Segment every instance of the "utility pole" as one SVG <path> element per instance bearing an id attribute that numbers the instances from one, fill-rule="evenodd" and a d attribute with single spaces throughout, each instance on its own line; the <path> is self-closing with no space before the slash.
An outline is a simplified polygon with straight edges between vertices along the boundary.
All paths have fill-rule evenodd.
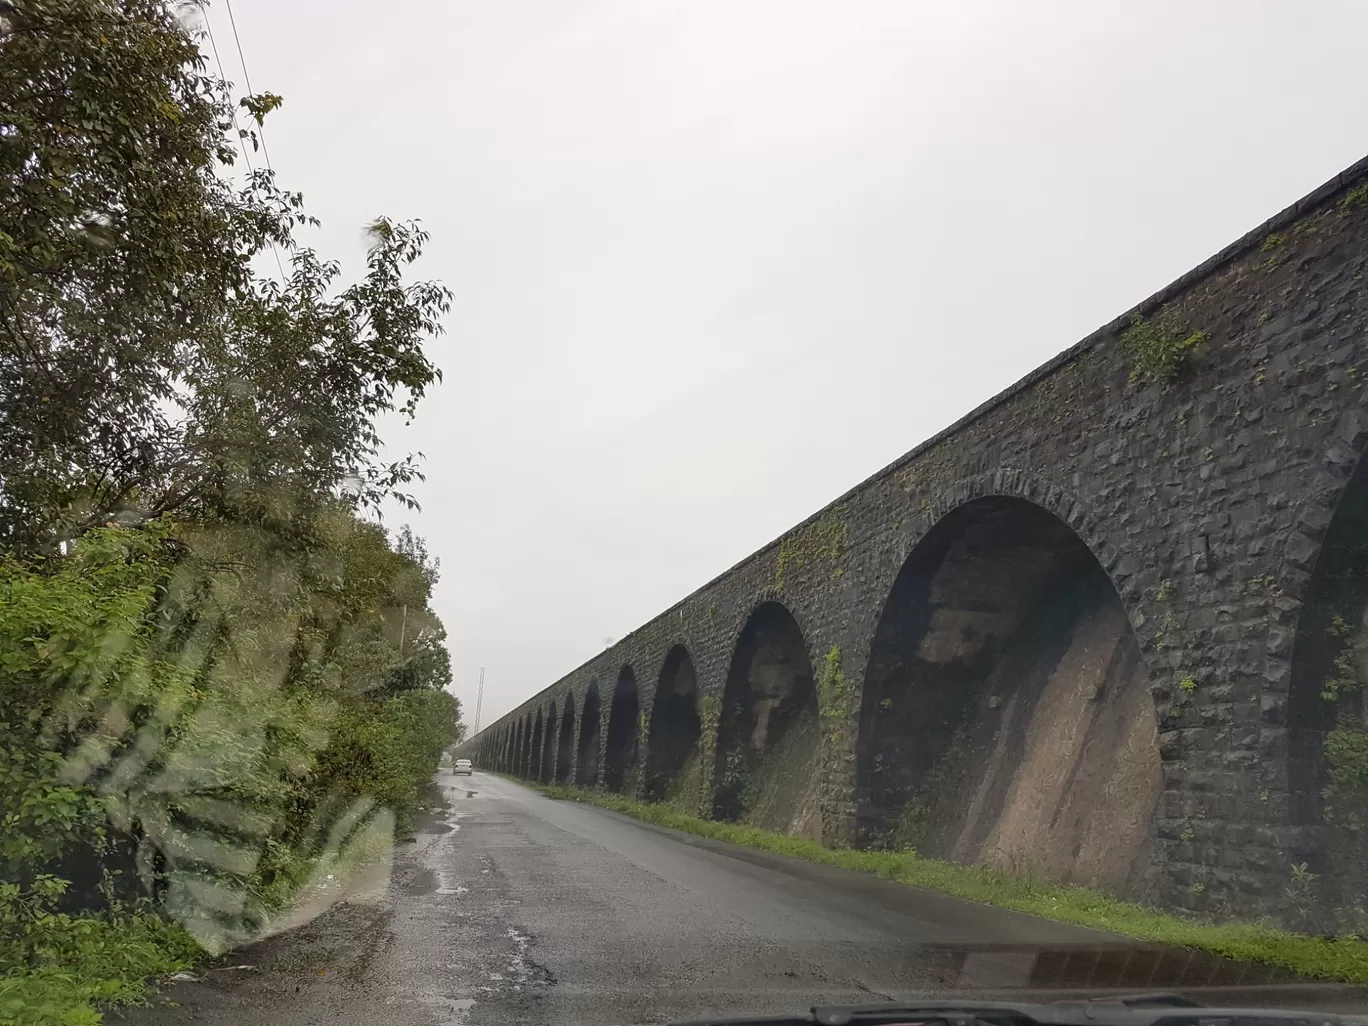
<path id="1" fill-rule="evenodd" d="M 471 735 L 478 733 L 481 713 L 482 700 L 484 685 L 485 670 L 482 666 L 480 670 L 476 709 L 474 717 L 474 728 Z"/>

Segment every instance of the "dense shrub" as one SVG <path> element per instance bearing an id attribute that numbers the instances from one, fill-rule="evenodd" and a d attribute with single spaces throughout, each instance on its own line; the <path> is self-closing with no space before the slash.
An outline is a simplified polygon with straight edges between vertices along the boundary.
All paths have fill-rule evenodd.
<path id="1" fill-rule="evenodd" d="M 398 552 L 382 530 L 330 506 L 319 519 L 307 558 L 292 562 L 241 543 L 252 535 L 158 521 L 140 528 L 100 528 L 82 537 L 65 557 L 0 559 L 0 699 L 6 743 L 0 752 L 0 912 L 8 933 L 0 951 L 11 1002 L 59 999 L 125 1001 L 142 993 L 141 975 L 183 963 L 189 934 L 211 950 L 256 937 L 289 911 L 319 859 L 339 857 L 330 824 L 383 809 L 406 824 L 421 805 L 421 789 L 461 729 L 445 661 L 432 656 L 443 635 L 427 603 L 436 569 L 420 554 Z M 53 867 L 75 861 L 98 870 L 99 902 L 74 902 Z M 73 990 L 52 989 L 59 970 L 87 983 Z M 123 937 L 144 938 L 113 958 L 107 947 Z M 183 930 L 161 926 L 153 911 L 166 912 Z"/>

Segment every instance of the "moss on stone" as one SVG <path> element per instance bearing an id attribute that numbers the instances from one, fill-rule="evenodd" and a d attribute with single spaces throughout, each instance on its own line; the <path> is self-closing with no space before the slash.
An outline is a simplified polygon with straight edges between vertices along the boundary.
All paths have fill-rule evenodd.
<path id="1" fill-rule="evenodd" d="M 1137 312 L 1132 315 L 1130 325 L 1121 336 L 1121 345 L 1130 365 L 1130 378 L 1133 383 L 1173 380 L 1187 362 L 1196 357 L 1209 338 L 1204 330 L 1191 330 L 1179 325 L 1177 314 L 1167 305 L 1152 319 L 1147 319 Z"/>
<path id="2" fill-rule="evenodd" d="M 836 561 L 845 552 L 848 540 L 848 529 L 843 517 L 844 507 L 838 505 L 819 519 L 785 536 L 780 542 L 774 586 L 777 591 L 783 591 L 792 574 L 797 574 L 822 560 Z"/>

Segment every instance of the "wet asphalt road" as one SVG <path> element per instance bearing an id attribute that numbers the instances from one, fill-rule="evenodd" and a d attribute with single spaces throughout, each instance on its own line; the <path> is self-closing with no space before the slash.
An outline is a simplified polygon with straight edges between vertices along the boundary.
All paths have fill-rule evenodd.
<path id="1" fill-rule="evenodd" d="M 308 925 L 217 961 L 195 982 L 177 983 L 156 1007 L 127 1014 L 134 1026 L 197 1023 L 218 1026 L 479 1026 L 483 1024 L 580 1024 L 660 1023 L 702 1015 L 793 1012 L 818 1004 L 897 1000 L 922 992 L 987 988 L 980 995 L 1023 986 L 1044 951 L 1116 951 L 1132 965 L 1135 959 L 1106 935 L 952 899 L 858 874 L 794 861 L 668 831 L 593 807 L 552 800 L 502 778 L 480 773 L 456 778 L 444 769 L 438 779 L 449 806 L 395 853 L 391 879 L 367 900 L 336 907 Z M 1279 1003 L 1337 1005 L 1341 1001 L 1301 1000 L 1289 993 Z"/>

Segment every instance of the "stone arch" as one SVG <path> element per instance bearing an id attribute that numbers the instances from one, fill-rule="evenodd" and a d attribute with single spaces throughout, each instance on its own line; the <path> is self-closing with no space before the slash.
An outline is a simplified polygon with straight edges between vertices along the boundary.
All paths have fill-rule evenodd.
<path id="1" fill-rule="evenodd" d="M 610 708 L 605 756 L 604 779 L 608 790 L 619 792 L 631 789 L 626 787 L 628 774 L 636 769 L 640 711 L 637 681 L 631 665 L 624 665 L 620 670 L 614 689 Z"/>
<path id="2" fill-rule="evenodd" d="M 929 530 L 911 540 L 898 570 L 935 526 L 955 511 L 980 499 L 1016 499 L 1044 509 L 1066 525 L 1088 549 L 1110 580 L 1141 642 L 1146 640 L 1139 627 L 1144 621 L 1141 607 L 1142 593 L 1135 575 L 1138 568 L 1136 559 L 1123 553 L 1112 543 L 1102 523 L 1083 498 L 1038 475 L 1010 468 L 998 469 L 955 480 L 922 504 L 923 521 Z M 892 580 L 882 587 L 892 587 Z"/>
<path id="3" fill-rule="evenodd" d="M 948 510 L 912 548 L 889 591 L 871 641 L 862 692 L 857 754 L 857 807 L 860 838 L 867 844 L 912 845 L 929 855 L 990 863 L 1059 880 L 1126 890 L 1137 886 L 1150 858 L 1150 824 L 1163 788 L 1147 666 L 1120 595 L 1099 559 L 1071 525 L 1045 505 L 1013 495 L 974 496 Z"/>
<path id="4" fill-rule="evenodd" d="M 559 737 L 559 712 L 557 702 L 553 699 L 548 705 L 541 751 L 539 757 L 539 767 L 536 778 L 539 782 L 546 783 L 554 782 L 556 769 L 557 753 L 557 744 Z"/>
<path id="5" fill-rule="evenodd" d="M 1295 847 L 1289 854 L 1292 864 L 1304 863 L 1318 876 L 1318 904 L 1313 921 L 1294 923 L 1298 927 L 1338 933 L 1356 930 L 1356 924 L 1338 921 L 1336 910 L 1368 907 L 1368 856 L 1361 831 L 1368 822 L 1368 459 L 1358 455 L 1345 485 L 1336 491 L 1328 490 L 1309 499 L 1299 519 L 1299 530 L 1289 541 L 1285 562 L 1311 569 L 1303 588 L 1292 645 L 1286 705 L 1287 820 L 1298 829 Z M 1277 702 L 1267 702 L 1263 709 L 1262 754 L 1271 756 L 1280 730 Z M 1287 632 L 1274 625 L 1268 648 L 1272 652 Z M 1265 582 L 1275 600 L 1281 583 Z"/>
<path id="6" fill-rule="evenodd" d="M 528 756 L 529 762 L 527 777 L 532 780 L 541 780 L 542 755 L 543 751 L 544 720 L 542 711 L 538 709 L 535 714 L 531 745 Z"/>
<path id="7" fill-rule="evenodd" d="M 701 770 L 699 748 L 702 726 L 699 710 L 699 692 L 697 674 L 692 656 L 683 644 L 676 644 L 667 654 L 660 672 L 652 704 L 649 729 L 645 791 L 649 801 L 695 793 Z"/>
<path id="8" fill-rule="evenodd" d="M 576 712 L 573 693 L 566 695 L 563 712 L 560 719 L 559 737 L 557 742 L 554 780 L 557 784 L 570 782 L 575 763 L 574 755 Z"/>
<path id="9" fill-rule="evenodd" d="M 516 772 L 518 776 L 527 779 L 530 775 L 531 721 L 529 716 L 525 714 L 521 721 Z"/>
<path id="10" fill-rule="evenodd" d="M 794 616 L 782 603 L 770 600 L 757 605 L 738 634 L 724 690 L 718 727 L 713 814 L 718 819 L 740 820 L 768 829 L 820 837 L 818 754 L 820 743 L 817 689 L 806 640 Z"/>
<path id="11" fill-rule="evenodd" d="M 587 690 L 581 715 L 576 755 L 575 780 L 582 787 L 592 787 L 597 784 L 599 771 L 600 726 L 601 711 L 598 681 L 591 681 Z"/>

